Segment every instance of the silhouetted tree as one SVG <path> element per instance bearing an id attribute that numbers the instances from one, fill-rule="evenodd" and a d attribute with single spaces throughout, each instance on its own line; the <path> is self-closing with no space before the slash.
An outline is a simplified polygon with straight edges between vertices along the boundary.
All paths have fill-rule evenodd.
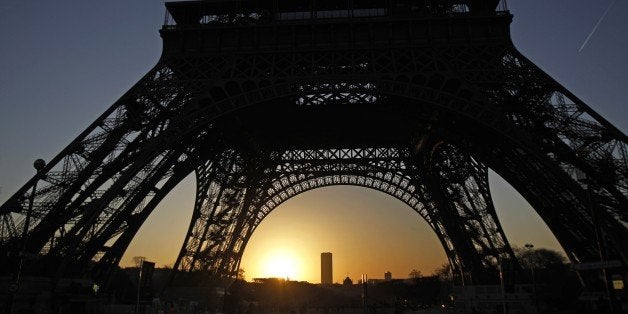
<path id="1" fill-rule="evenodd" d="M 570 270 L 565 264 L 566 258 L 559 252 L 549 249 L 542 248 L 538 249 L 518 248 L 514 247 L 515 254 L 524 270 L 524 274 L 529 276 L 531 283 L 533 274 L 536 287 L 538 302 L 550 312 L 557 313 L 586 313 L 578 308 L 576 300 L 581 292 L 581 287 L 579 279 L 576 273 Z"/>
<path id="2" fill-rule="evenodd" d="M 453 280 L 452 276 L 451 265 L 448 263 L 444 263 L 438 268 L 434 271 L 433 275 L 439 279 L 439 281 L 444 282 L 449 282 Z"/>
<path id="3" fill-rule="evenodd" d="M 237 274 L 237 279 L 240 280 L 245 281 L 245 270 L 243 268 L 239 268 Z"/>
<path id="4" fill-rule="evenodd" d="M 438 282 L 438 295 L 436 296 L 438 303 L 443 304 L 450 304 L 451 300 L 450 296 L 453 292 L 454 279 L 453 277 L 451 265 L 448 263 L 443 263 L 441 266 L 434 270 L 433 276 Z"/>
<path id="5" fill-rule="evenodd" d="M 554 250 L 543 248 L 535 249 L 519 248 L 515 247 L 514 249 L 516 257 L 519 261 L 522 267 L 528 269 L 534 268 L 535 269 L 543 269 L 554 268 L 558 266 L 562 266 L 565 264 L 566 258 L 560 253 Z"/>
<path id="6" fill-rule="evenodd" d="M 132 258 L 135 265 L 135 267 L 139 268 L 141 266 L 142 262 L 146 260 L 146 257 L 142 256 L 135 256 Z"/>
<path id="7" fill-rule="evenodd" d="M 409 278 L 414 279 L 420 279 L 422 277 L 422 273 L 419 271 L 415 269 L 414 269 L 408 274 Z"/>

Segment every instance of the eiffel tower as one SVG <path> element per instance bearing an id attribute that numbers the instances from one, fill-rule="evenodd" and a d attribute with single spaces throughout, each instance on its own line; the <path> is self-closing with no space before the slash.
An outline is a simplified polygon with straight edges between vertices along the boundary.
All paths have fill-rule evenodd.
<path id="1" fill-rule="evenodd" d="M 407 204 L 424 218 L 440 240 L 456 278 L 476 284 L 495 284 L 500 260 L 516 260 L 497 218 L 488 185 L 489 167 L 506 180 L 530 203 L 559 241 L 573 264 L 617 260 L 622 266 L 611 271 L 625 275 L 628 261 L 628 163 L 627 136 L 523 56 L 512 44 L 509 28 L 512 18 L 504 3 L 494 0 L 333 0 L 210 0 L 166 3 L 167 13 L 162 29 L 163 53 L 157 65 L 47 164 L 37 163 L 38 173 L 0 207 L 0 251 L 16 253 L 0 255 L 2 275 L 11 275 L 19 265 L 25 275 L 61 278 L 88 276 L 98 282 L 106 282 L 140 227 L 163 198 L 188 174 L 196 174 L 196 196 L 192 218 L 172 273 L 171 284 L 207 286 L 235 279 L 244 248 L 254 231 L 270 212 L 289 198 L 322 186 L 353 185 L 381 191 Z M 581 273 L 584 286 L 600 285 L 596 274 Z M 17 255 L 32 256 L 25 263 Z"/>

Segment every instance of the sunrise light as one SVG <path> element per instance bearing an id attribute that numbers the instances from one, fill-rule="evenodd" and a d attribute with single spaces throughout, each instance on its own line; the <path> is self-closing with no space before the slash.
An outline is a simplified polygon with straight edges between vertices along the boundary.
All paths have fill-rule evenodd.
<path id="1" fill-rule="evenodd" d="M 263 272 L 265 277 L 270 277 L 290 279 L 296 279 L 299 274 L 300 264 L 299 258 L 289 251 L 274 251 L 269 253 L 265 258 L 263 262 Z"/>

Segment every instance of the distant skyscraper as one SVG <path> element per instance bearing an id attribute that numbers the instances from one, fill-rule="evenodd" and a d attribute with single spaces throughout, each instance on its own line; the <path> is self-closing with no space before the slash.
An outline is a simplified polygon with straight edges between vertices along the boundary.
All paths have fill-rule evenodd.
<path id="1" fill-rule="evenodd" d="M 387 271 L 384 275 L 385 282 L 386 281 L 391 281 L 392 279 L 392 273 L 389 271 Z"/>
<path id="2" fill-rule="evenodd" d="M 332 257 L 332 253 L 328 252 L 324 252 L 322 253 L 321 254 L 321 284 L 332 284 L 333 282 L 333 278 Z"/>

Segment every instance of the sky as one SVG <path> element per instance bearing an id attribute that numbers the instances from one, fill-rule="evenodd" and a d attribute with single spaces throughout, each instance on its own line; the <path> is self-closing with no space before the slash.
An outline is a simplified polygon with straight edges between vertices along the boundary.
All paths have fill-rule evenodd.
<path id="1" fill-rule="evenodd" d="M 152 0 L 66 1 L 3 0 L 0 4 L 0 162 L 0 203 L 4 201 L 33 175 L 32 163 L 36 158 L 51 159 L 148 71 L 158 60 L 161 50 L 161 40 L 157 31 L 162 25 L 165 10 L 162 2 Z M 334 280 L 340 282 L 346 275 L 356 279 L 364 272 L 371 278 L 382 278 L 385 271 L 391 271 L 396 278 L 403 278 L 414 268 L 427 275 L 445 261 L 445 255 L 435 236 L 424 221 L 406 205 L 380 192 L 354 187 L 331 187 L 308 192 L 287 201 L 267 217 L 254 234 L 246 249 L 242 263 L 247 278 L 287 275 L 293 279 L 320 282 L 320 252 L 327 251 L 334 253 Z M 628 23 L 625 18 L 628 7 L 628 0 L 618 0 L 582 50 L 578 51 L 612 0 L 509 0 L 508 5 L 514 16 L 512 35 L 514 43 L 523 54 L 624 132 L 628 129 L 628 107 L 624 102 L 628 95 Z M 187 178 L 160 205 L 142 228 L 123 259 L 122 265 L 130 265 L 132 256 L 141 255 L 162 265 L 171 265 L 176 257 L 189 223 L 193 201 L 193 178 Z M 493 174 L 491 178 L 491 188 L 498 212 L 507 236 L 514 245 L 532 243 L 537 247 L 561 249 L 540 218 L 508 184 Z M 285 273 L 274 273 L 278 265 Z"/>

